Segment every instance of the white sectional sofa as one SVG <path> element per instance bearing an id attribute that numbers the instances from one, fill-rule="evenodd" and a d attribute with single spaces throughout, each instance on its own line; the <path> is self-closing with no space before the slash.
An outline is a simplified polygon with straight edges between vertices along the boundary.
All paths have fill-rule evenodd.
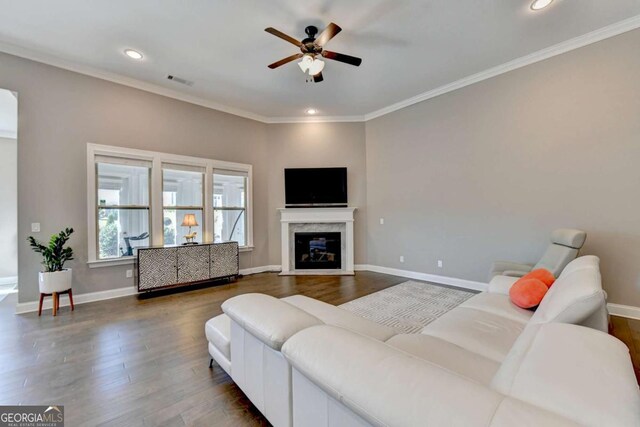
<path id="1" fill-rule="evenodd" d="M 262 294 L 248 294 L 232 298 L 223 304 L 225 314 L 208 321 L 206 328 L 211 354 L 274 426 L 449 425 L 474 426 L 546 425 L 594 425 L 623 426 L 640 425 L 640 395 L 627 349 L 621 342 L 598 329 L 606 328 L 606 313 L 597 257 L 580 257 L 567 266 L 535 312 L 518 308 L 509 301 L 507 279 L 494 278 L 487 292 L 478 294 L 425 327 L 420 334 L 402 334 L 337 307 L 301 296 L 278 299 Z M 584 323 L 598 328 L 577 326 Z"/>

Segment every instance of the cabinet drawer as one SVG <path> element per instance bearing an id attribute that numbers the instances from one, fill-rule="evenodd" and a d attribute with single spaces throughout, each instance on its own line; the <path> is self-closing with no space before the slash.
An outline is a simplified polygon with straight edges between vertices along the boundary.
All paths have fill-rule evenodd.
<path id="1" fill-rule="evenodd" d="M 214 278 L 234 276 L 239 274 L 238 243 L 236 242 L 230 242 L 228 243 L 214 244 L 210 246 L 210 278 Z"/>
<path id="2" fill-rule="evenodd" d="M 209 263 L 209 245 L 199 245 L 197 246 L 184 246 L 177 249 L 178 267 L 178 272 L 177 274 L 179 283 L 184 283 L 208 280 L 210 278 Z"/>
<path id="3" fill-rule="evenodd" d="M 177 249 L 173 248 L 167 249 L 163 247 L 158 249 L 151 249 L 139 250 L 138 257 L 138 268 L 139 272 L 138 287 L 139 291 L 150 290 L 155 288 L 173 285 L 178 283 L 177 272 Z"/>

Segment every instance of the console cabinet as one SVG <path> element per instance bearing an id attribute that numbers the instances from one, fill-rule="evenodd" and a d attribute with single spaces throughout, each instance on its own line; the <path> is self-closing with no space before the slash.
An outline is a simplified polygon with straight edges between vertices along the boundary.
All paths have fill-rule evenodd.
<path id="1" fill-rule="evenodd" d="M 239 273 L 239 249 L 237 241 L 227 243 L 188 245 L 172 247 L 159 247 L 139 248 L 137 252 L 136 267 L 136 277 L 138 292 L 147 292 L 171 287 L 186 286 L 219 279 L 236 279 Z"/>

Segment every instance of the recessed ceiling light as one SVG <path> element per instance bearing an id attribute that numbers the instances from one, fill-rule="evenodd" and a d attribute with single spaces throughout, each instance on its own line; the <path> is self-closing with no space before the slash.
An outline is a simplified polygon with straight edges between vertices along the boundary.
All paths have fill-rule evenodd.
<path id="1" fill-rule="evenodd" d="M 531 5 L 531 9 L 535 11 L 543 9 L 550 5 L 553 1 L 554 0 L 534 0 Z"/>
<path id="2" fill-rule="evenodd" d="M 135 50 L 131 49 L 126 49 L 124 52 L 127 56 L 133 59 L 140 60 L 143 58 L 143 55 L 139 52 Z"/>
<path id="3" fill-rule="evenodd" d="M 317 112 L 317 110 L 313 108 L 310 108 L 306 110 L 306 113 L 309 115 L 315 115 Z"/>

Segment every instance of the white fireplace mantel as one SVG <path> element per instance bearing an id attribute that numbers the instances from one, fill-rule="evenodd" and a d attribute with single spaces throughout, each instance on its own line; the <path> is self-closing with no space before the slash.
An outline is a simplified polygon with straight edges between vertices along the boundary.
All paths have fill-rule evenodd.
<path id="1" fill-rule="evenodd" d="M 281 275 L 325 275 L 329 274 L 340 275 L 354 275 L 354 213 L 357 208 L 353 207 L 337 208 L 279 208 L 281 223 L 281 246 L 282 250 L 281 271 Z M 318 224 L 329 224 L 327 223 L 344 224 L 345 228 L 344 237 L 344 259 L 341 270 L 297 270 L 291 267 L 291 252 L 290 248 L 292 247 L 290 228 L 291 224 L 303 224 L 307 225 Z"/>

